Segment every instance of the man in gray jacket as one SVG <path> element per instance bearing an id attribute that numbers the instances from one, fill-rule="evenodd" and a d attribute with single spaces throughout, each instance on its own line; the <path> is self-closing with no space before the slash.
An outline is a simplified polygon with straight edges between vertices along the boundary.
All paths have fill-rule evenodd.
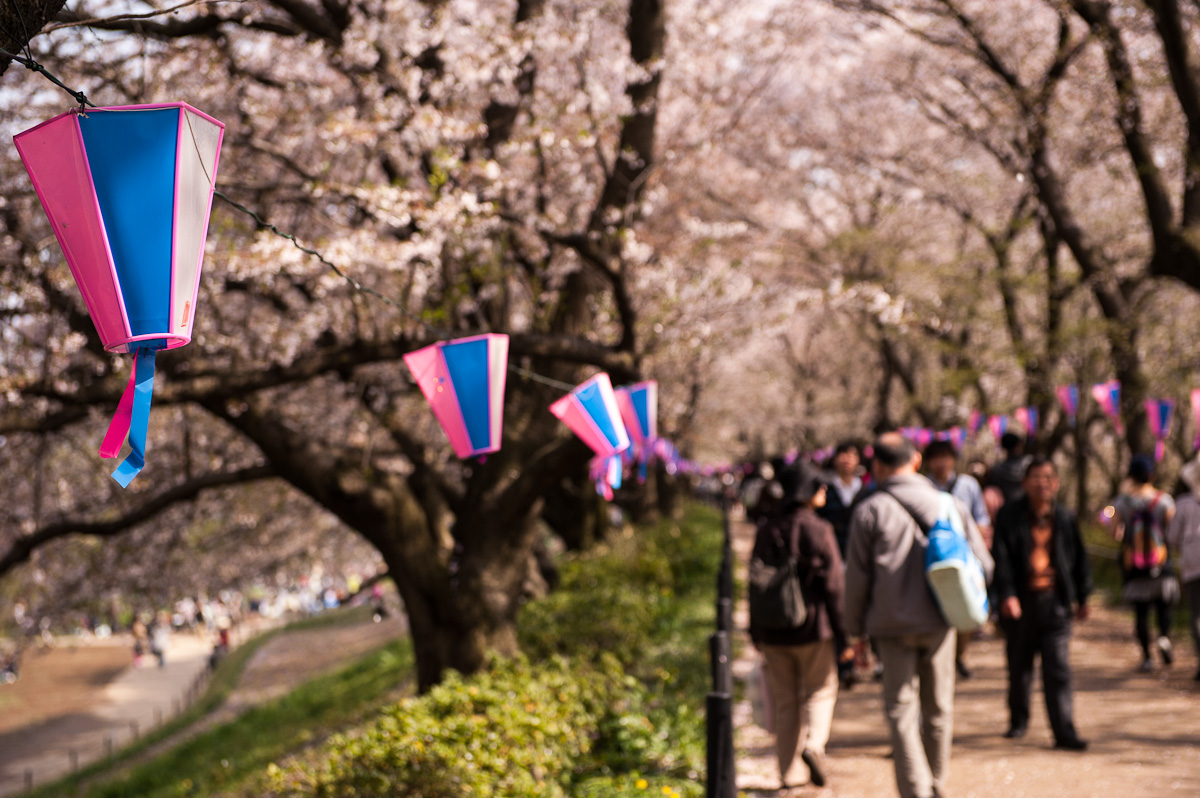
<path id="1" fill-rule="evenodd" d="M 883 667 L 883 700 L 893 748 L 897 783 L 901 798 L 929 798 L 943 795 L 952 738 L 956 634 L 945 620 L 929 588 L 925 575 L 926 529 L 932 527 L 938 515 L 940 491 L 918 472 L 922 458 L 900 433 L 885 433 L 875 441 L 872 472 L 879 489 L 861 502 L 852 515 L 848 539 L 844 618 L 847 631 L 852 637 L 870 636 L 876 644 Z M 958 502 L 958 508 L 969 542 L 990 581 L 993 563 L 971 514 Z"/>

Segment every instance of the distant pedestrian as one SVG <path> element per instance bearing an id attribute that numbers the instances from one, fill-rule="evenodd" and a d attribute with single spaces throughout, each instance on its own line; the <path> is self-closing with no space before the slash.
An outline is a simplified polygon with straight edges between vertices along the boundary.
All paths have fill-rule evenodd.
<path id="1" fill-rule="evenodd" d="M 845 559 L 847 538 L 851 514 L 856 502 L 863 492 L 861 453 L 858 444 L 852 441 L 842 441 L 835 448 L 830 462 L 831 468 L 826 477 L 828 486 L 826 503 L 816 510 L 819 516 L 831 524 L 842 559 Z M 852 659 L 848 661 L 839 660 L 838 667 L 839 683 L 847 690 L 855 685 L 855 663 Z M 835 642 L 838 650 L 844 649 L 849 641 L 840 639 Z"/>
<path id="2" fill-rule="evenodd" d="M 1000 445 L 1005 454 L 1004 458 L 993 466 L 988 473 L 988 484 L 998 489 L 1002 495 L 1006 504 L 1020 498 L 1023 492 L 1023 484 L 1026 471 L 1032 458 L 1025 453 L 1025 440 L 1022 436 L 1010 431 L 1001 436 Z"/>
<path id="3" fill-rule="evenodd" d="M 827 488 L 819 471 L 802 463 L 779 475 L 785 501 L 780 511 L 758 523 L 753 557 L 766 561 L 781 547 L 795 557 L 808 616 L 802 625 L 789 628 L 764 628 L 761 620 L 751 615 L 751 638 L 764 656 L 776 736 L 776 750 L 782 790 L 797 783 L 792 772 L 798 749 L 815 786 L 825 786 L 828 776 L 825 756 L 838 690 L 836 660 L 853 658 L 853 649 L 835 650 L 835 640 L 846 640 L 843 625 L 844 567 L 831 526 L 816 514 L 826 499 Z"/>
<path id="4" fill-rule="evenodd" d="M 1124 584 L 1123 597 L 1133 606 L 1135 614 L 1135 633 L 1141 647 L 1142 659 L 1138 670 L 1149 673 L 1154 667 L 1151 642 L 1150 619 L 1151 609 L 1155 612 L 1159 634 L 1154 644 L 1164 665 L 1172 665 L 1173 651 L 1170 639 L 1171 616 L 1170 606 L 1179 599 L 1179 584 L 1171 566 L 1166 539 L 1166 530 L 1175 513 L 1175 505 L 1171 497 L 1154 487 L 1155 465 L 1151 457 L 1140 453 L 1132 458 L 1129 470 L 1129 488 L 1113 501 L 1112 534 L 1120 543 L 1120 559 Z"/>
<path id="5" fill-rule="evenodd" d="M 880 489 L 861 501 L 852 514 L 848 545 L 846 584 L 846 624 L 848 633 L 857 638 L 868 633 L 877 647 L 883 666 L 883 702 L 891 739 L 896 779 L 901 798 L 928 798 L 945 794 L 952 739 L 956 633 L 941 614 L 925 576 L 925 554 L 927 540 L 922 528 L 932 528 L 937 519 L 943 496 L 929 480 L 917 473 L 921 459 L 910 442 L 895 432 L 882 434 L 874 444 L 873 475 Z M 990 578 L 993 563 L 971 514 L 956 502 L 969 543 Z"/>
<path id="6" fill-rule="evenodd" d="M 166 656 L 170 641 L 170 617 L 164 612 L 160 612 L 150 632 L 150 651 L 156 658 L 159 668 L 165 668 Z"/>
<path id="7" fill-rule="evenodd" d="M 951 442 L 947 440 L 935 440 L 928 445 L 924 453 L 924 461 L 928 475 L 934 486 L 958 499 L 967 509 L 979 528 L 980 534 L 986 546 L 990 549 L 992 538 L 992 519 L 985 503 L 981 486 L 974 477 L 966 473 L 957 473 L 958 454 Z M 956 668 L 960 677 L 970 679 L 972 674 L 966 662 L 966 652 L 970 642 L 970 635 L 959 633 L 956 651 Z"/>
<path id="8" fill-rule="evenodd" d="M 1182 468 L 1181 479 L 1189 491 L 1180 496 L 1176 504 L 1176 512 L 1169 525 L 1167 534 L 1169 545 L 1180 554 L 1180 578 L 1182 582 L 1182 594 L 1190 614 L 1190 628 L 1198 661 L 1200 661 L 1200 494 L 1200 460 L 1193 460 Z M 1200 682 L 1200 666 L 1193 679 Z"/>
<path id="9" fill-rule="evenodd" d="M 1008 699 L 1010 722 L 1005 738 L 1021 739 L 1028 730 L 1034 658 L 1040 655 L 1046 707 L 1057 748 L 1075 751 L 1087 750 L 1087 742 L 1079 737 L 1073 721 L 1073 698 L 1069 651 L 1073 617 L 1084 622 L 1089 616 L 1087 601 L 1093 587 L 1090 565 L 1075 515 L 1055 501 L 1061 484 L 1054 463 L 1038 457 L 1030 462 L 1024 482 L 1024 497 L 1003 506 L 997 518 L 993 549 L 995 572 L 993 592 L 1000 604 L 1000 623 L 1005 635 L 1009 682 Z"/>
<path id="10" fill-rule="evenodd" d="M 831 461 L 832 468 L 827 478 L 828 487 L 826 503 L 817 513 L 831 524 L 841 553 L 844 557 L 851 513 L 856 499 L 863 488 L 861 469 L 861 455 L 858 445 L 851 441 L 843 441 L 836 446 Z"/>
<path id="11" fill-rule="evenodd" d="M 133 645 L 133 662 L 135 667 L 141 667 L 142 659 L 148 651 L 150 642 L 147 627 L 140 617 L 135 617 L 132 625 L 131 632 L 134 640 Z"/>

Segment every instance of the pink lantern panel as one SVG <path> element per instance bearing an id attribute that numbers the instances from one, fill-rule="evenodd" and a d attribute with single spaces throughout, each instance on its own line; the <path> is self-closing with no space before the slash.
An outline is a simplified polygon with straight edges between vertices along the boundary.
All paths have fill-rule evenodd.
<path id="1" fill-rule="evenodd" d="M 508 358 L 509 338 L 506 334 L 485 334 L 435 344 L 405 355 L 404 359 L 421 391 L 431 406 L 458 457 L 466 458 L 498 451 L 501 446 L 503 411 Z"/>
<path id="2" fill-rule="evenodd" d="M 610 378 L 606 373 L 601 372 L 578 386 L 550 406 L 550 411 L 563 422 L 600 457 L 608 457 L 624 450 L 630 446 L 629 436 L 621 417 Z"/>

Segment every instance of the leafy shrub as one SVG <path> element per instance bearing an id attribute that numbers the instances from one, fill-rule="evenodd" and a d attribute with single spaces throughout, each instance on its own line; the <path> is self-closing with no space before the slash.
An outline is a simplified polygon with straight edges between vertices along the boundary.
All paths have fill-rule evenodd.
<path id="1" fill-rule="evenodd" d="M 369 798 L 391 796 L 402 798 L 621 796 L 699 797 L 703 792 L 698 776 L 704 757 L 703 699 L 708 671 L 706 637 L 712 628 L 715 579 L 720 553 L 720 520 L 712 509 L 693 507 L 682 525 L 664 522 L 574 556 L 564 563 L 559 590 L 524 609 L 519 640 L 528 658 L 492 662 L 484 672 L 468 678 L 453 673 L 429 693 L 388 707 L 377 720 L 356 733 L 334 737 L 307 761 L 269 769 L 271 791 L 285 798 Z"/>
<path id="2" fill-rule="evenodd" d="M 360 734 L 331 739 L 328 759 L 318 768 L 272 769 L 272 790 L 283 796 L 453 798 L 460 796 L 564 796 L 576 778 L 610 770 L 613 763 L 642 762 L 659 744 L 654 738 L 657 730 L 642 711 L 649 695 L 638 681 L 627 676 L 613 658 L 603 658 L 599 664 L 579 669 L 560 657 L 535 667 L 522 658 L 496 662 L 485 672 L 468 679 L 453 674 L 426 695 L 394 704 Z"/>

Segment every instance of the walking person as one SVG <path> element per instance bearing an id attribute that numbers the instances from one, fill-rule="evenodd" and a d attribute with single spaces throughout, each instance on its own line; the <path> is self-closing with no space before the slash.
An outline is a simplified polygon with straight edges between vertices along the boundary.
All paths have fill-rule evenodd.
<path id="1" fill-rule="evenodd" d="M 1025 453 L 1025 438 L 1009 430 L 1001 436 L 1000 445 L 1005 454 L 1004 458 L 990 469 L 987 481 L 989 485 L 998 489 L 1002 495 L 1005 504 L 1021 497 L 1025 473 L 1032 458 Z"/>
<path id="2" fill-rule="evenodd" d="M 992 519 L 985 502 L 982 489 L 975 477 L 957 472 L 958 454 L 950 440 L 935 440 L 925 448 L 924 461 L 929 479 L 939 489 L 952 495 L 966 507 L 978 527 L 985 545 L 990 549 L 992 538 Z M 966 662 L 965 655 L 971 639 L 968 634 L 959 634 L 956 651 L 956 668 L 959 676 L 964 679 L 970 679 L 972 674 Z"/>
<path id="3" fill-rule="evenodd" d="M 923 530 L 932 528 L 938 517 L 942 493 L 926 478 L 918 473 L 921 459 L 911 443 L 897 432 L 882 434 L 874 443 L 873 475 L 880 489 L 861 501 L 852 515 L 848 545 L 845 606 L 847 632 L 854 637 L 869 635 L 876 644 L 882 662 L 883 702 L 892 745 L 897 784 L 901 798 L 929 798 L 944 795 L 952 742 L 956 633 L 943 617 L 926 579 L 925 562 L 927 539 Z M 971 514 L 956 501 L 968 540 L 989 579 L 993 563 Z"/>
<path id="4" fill-rule="evenodd" d="M 1184 466 L 1181 473 L 1181 479 L 1189 491 L 1180 496 L 1176 503 L 1176 511 L 1168 526 L 1167 533 L 1168 545 L 1181 555 L 1180 578 L 1182 582 L 1182 595 L 1190 614 L 1190 628 L 1198 661 L 1200 661 L 1200 495 L 1200 460 L 1194 460 Z M 1193 679 L 1200 682 L 1200 666 Z"/>
<path id="5" fill-rule="evenodd" d="M 762 620 L 751 613 L 750 630 L 753 644 L 762 652 L 766 668 L 776 736 L 776 749 L 782 791 L 798 783 L 792 772 L 798 750 L 814 785 L 825 786 L 828 776 L 825 756 L 838 690 L 835 639 L 844 640 L 843 615 L 844 567 L 831 526 L 816 514 L 825 502 L 827 489 L 819 472 L 805 463 L 780 475 L 784 495 L 782 511 L 758 523 L 753 557 L 768 561 L 773 551 L 785 546 L 795 559 L 807 613 L 803 624 L 789 628 L 764 628 Z M 854 656 L 851 648 L 841 652 L 841 659 Z"/>
<path id="6" fill-rule="evenodd" d="M 160 611 L 150 631 L 150 651 L 156 657 L 158 668 L 164 668 L 166 663 L 166 656 L 170 641 L 170 618 L 165 612 Z"/>
<path id="7" fill-rule="evenodd" d="M 1154 487 L 1155 465 L 1151 457 L 1140 453 L 1132 458 L 1129 470 L 1129 489 L 1116 498 L 1112 506 L 1112 534 L 1120 543 L 1120 559 L 1124 584 L 1123 597 L 1133 606 L 1135 614 L 1135 633 L 1141 648 L 1142 658 L 1139 671 L 1145 673 L 1154 670 L 1151 641 L 1150 618 L 1151 609 L 1155 612 L 1159 633 L 1155 646 L 1164 665 L 1169 666 L 1173 663 L 1173 651 L 1170 639 L 1170 606 L 1179 599 L 1179 583 L 1172 570 L 1166 540 L 1166 530 L 1175 513 L 1175 505 L 1171 497 Z"/>
<path id="8" fill-rule="evenodd" d="M 1073 696 L 1069 649 L 1073 618 L 1084 622 L 1089 616 L 1087 601 L 1093 589 L 1091 569 L 1075 515 L 1055 501 L 1061 486 L 1056 467 L 1049 459 L 1036 458 L 1030 462 L 1023 484 L 1024 497 L 1002 507 L 997 517 L 993 546 L 995 565 L 993 592 L 1000 605 L 1000 624 L 1005 635 L 1009 682 L 1008 687 L 1009 727 L 1004 737 L 1017 740 L 1026 734 L 1029 722 L 1034 658 L 1040 655 L 1044 696 L 1056 748 L 1074 751 L 1086 750 L 1088 743 L 1079 737 L 1073 721 Z"/>
<path id="9" fill-rule="evenodd" d="M 818 514 L 832 525 L 840 552 L 844 559 L 850 518 L 855 501 L 863 487 L 863 482 L 860 473 L 861 457 L 858 445 L 851 441 L 843 441 L 837 445 L 831 460 L 832 470 L 828 478 L 827 500 L 823 506 L 817 510 Z"/>
<path id="10" fill-rule="evenodd" d="M 831 523 L 839 550 L 844 561 L 850 517 L 855 503 L 862 493 L 863 483 L 861 473 L 861 454 L 858 444 L 852 441 L 842 441 L 835 448 L 831 460 L 832 467 L 827 476 L 827 497 L 824 505 L 817 509 L 818 516 Z M 843 689 L 852 689 L 856 682 L 854 658 L 847 661 L 839 660 L 838 667 L 839 683 Z M 843 637 L 835 641 L 838 650 L 844 649 L 848 643 Z"/>

